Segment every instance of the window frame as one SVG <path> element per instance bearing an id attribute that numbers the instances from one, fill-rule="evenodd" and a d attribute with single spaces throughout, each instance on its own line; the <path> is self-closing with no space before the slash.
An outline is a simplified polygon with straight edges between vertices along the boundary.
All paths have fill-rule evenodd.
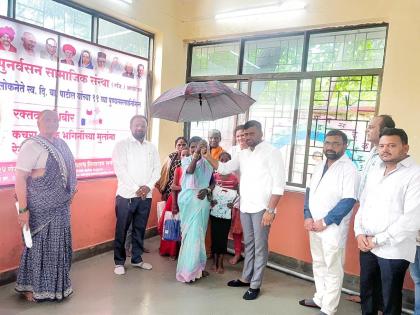
<path id="1" fill-rule="evenodd" d="M 262 80 L 297 80 L 297 86 L 296 95 L 299 96 L 301 82 L 307 79 L 311 79 L 311 86 L 308 115 L 307 134 L 305 148 L 305 160 L 303 170 L 304 174 L 301 185 L 288 180 L 293 180 L 293 170 L 296 134 L 297 110 L 300 102 L 300 98 L 296 97 L 294 108 L 293 127 L 289 160 L 289 168 L 285 170 L 287 175 L 287 186 L 292 189 L 300 191 L 305 188 L 307 184 L 308 160 L 310 145 L 310 134 L 312 126 L 313 106 L 314 99 L 316 78 L 328 76 L 328 77 L 378 75 L 378 91 L 375 112 L 377 115 L 380 101 L 380 95 L 386 54 L 389 24 L 387 23 L 370 23 L 368 24 L 356 25 L 340 27 L 330 27 L 319 29 L 314 29 L 297 32 L 284 32 L 269 34 L 231 38 L 224 40 L 220 40 L 190 43 L 188 47 L 186 77 L 186 82 L 217 80 L 224 82 L 237 82 L 238 85 L 244 81 L 248 83 L 248 95 L 250 95 L 252 82 Z M 307 71 L 307 69 L 310 35 L 353 30 L 361 30 L 376 27 L 385 27 L 385 44 L 382 64 L 382 68 L 354 69 L 342 70 Z M 264 39 L 295 36 L 303 36 L 304 41 L 303 45 L 301 71 L 297 72 L 242 74 L 244 59 L 245 42 Z M 199 76 L 191 76 L 192 55 L 194 47 L 224 43 L 229 43 L 240 42 L 240 53 L 237 73 L 233 75 Z M 189 136 L 191 128 L 191 123 L 184 123 L 184 135 Z M 247 120 L 249 116 L 249 109 L 246 113 Z M 236 144 L 234 139 L 232 145 Z"/>

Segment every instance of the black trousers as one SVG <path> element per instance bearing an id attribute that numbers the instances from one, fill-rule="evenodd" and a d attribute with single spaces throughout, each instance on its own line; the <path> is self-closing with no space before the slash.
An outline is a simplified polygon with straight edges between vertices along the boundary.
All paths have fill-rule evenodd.
<path id="1" fill-rule="evenodd" d="M 223 254 L 227 253 L 227 248 L 228 236 L 231 224 L 231 219 L 227 219 L 219 218 L 212 216 L 210 216 L 211 222 L 211 227 L 212 245 L 211 243 L 212 250 L 212 254 Z"/>
<path id="2" fill-rule="evenodd" d="M 402 309 L 402 291 L 405 274 L 409 266 L 409 262 L 402 259 L 385 259 L 377 256 L 370 252 L 360 252 L 360 290 L 362 314 L 367 315 L 377 315 L 378 310 L 382 310 L 384 315 L 401 315 Z"/>
<path id="3" fill-rule="evenodd" d="M 124 265 L 126 258 L 125 244 L 127 231 L 132 222 L 132 250 L 131 263 L 137 263 L 142 262 L 142 255 L 144 250 L 143 246 L 146 227 L 149 216 L 151 204 L 151 197 L 144 200 L 138 197 L 127 199 L 117 195 L 116 200 L 116 215 L 117 219 L 116 224 L 114 246 L 114 261 L 116 265 Z"/>

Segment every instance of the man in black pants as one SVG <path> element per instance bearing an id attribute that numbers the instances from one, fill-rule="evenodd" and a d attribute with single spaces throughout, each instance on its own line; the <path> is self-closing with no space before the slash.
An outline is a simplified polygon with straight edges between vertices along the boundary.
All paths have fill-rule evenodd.
<path id="1" fill-rule="evenodd" d="M 360 198 L 360 207 L 356 216 L 354 228 L 360 252 L 360 287 L 362 312 L 364 315 L 377 314 L 381 304 L 381 292 L 383 300 L 383 315 L 400 315 L 402 310 L 402 290 L 405 274 L 410 262 L 414 262 L 416 251 L 416 236 L 420 226 L 420 168 L 408 154 L 408 138 L 403 129 L 387 128 L 382 131 L 378 146 L 380 161 L 367 175 L 366 184 Z M 375 284 L 379 282 L 382 286 L 382 290 Z"/>
<path id="2" fill-rule="evenodd" d="M 115 263 L 114 274 L 121 275 L 125 273 L 124 263 L 126 259 L 125 243 L 128 228 L 132 223 L 132 250 L 131 265 L 139 268 L 148 270 L 152 269 L 152 265 L 143 261 L 142 256 L 144 249 L 143 245 L 145 232 L 150 210 L 152 193 L 151 190 L 160 176 L 160 161 L 158 152 L 154 145 L 145 140 L 147 128 L 147 121 L 146 117 L 139 115 L 135 115 L 130 122 L 131 136 L 117 143 L 114 149 L 113 156 L 113 163 L 118 182 L 116 201 L 116 214 L 117 218 L 115 234 L 114 249 L 114 261 Z"/>

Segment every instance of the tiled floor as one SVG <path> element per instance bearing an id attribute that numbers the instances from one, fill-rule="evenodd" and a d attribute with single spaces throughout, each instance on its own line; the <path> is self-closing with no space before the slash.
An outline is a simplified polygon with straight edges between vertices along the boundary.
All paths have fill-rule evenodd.
<path id="1" fill-rule="evenodd" d="M 220 314 L 256 314 L 260 315 L 269 314 L 290 314 L 294 315 L 317 314 L 316 310 L 302 307 L 297 304 L 299 299 L 312 296 L 314 289 L 313 283 L 298 279 L 267 268 L 260 297 L 253 301 L 246 301 L 241 298 L 246 289 L 240 288 L 230 288 L 226 286 L 226 282 L 239 276 L 242 265 L 233 266 L 227 265 L 226 272 L 222 275 L 211 273 L 209 277 L 192 284 L 179 283 L 175 279 L 176 262 L 158 255 L 159 239 L 156 237 L 147 241 L 147 247 L 153 251 L 143 256 L 144 260 L 153 264 L 153 270 L 149 271 L 141 270 L 128 267 L 125 275 L 117 276 L 113 274 L 113 256 L 110 252 L 81 261 L 75 263 L 72 267 L 72 279 L 74 294 L 69 298 L 62 302 L 29 303 L 20 298 L 14 292 L 14 284 L 0 287 L 0 315 L 31 314 L 82 315 L 87 314 L 103 315 L 112 314 L 132 314 L 151 315 L 160 314 L 164 315 L 193 314 L 213 315 Z M 340 303 L 338 314 L 347 315 L 360 314 L 360 305 L 344 300 L 344 294 Z"/>

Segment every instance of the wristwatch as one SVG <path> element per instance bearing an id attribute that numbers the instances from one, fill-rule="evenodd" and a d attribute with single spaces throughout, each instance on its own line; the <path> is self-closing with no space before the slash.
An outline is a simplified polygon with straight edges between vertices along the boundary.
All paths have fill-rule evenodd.
<path id="1" fill-rule="evenodd" d="M 267 206 L 266 211 L 270 214 L 276 214 L 276 208 L 268 208 Z"/>
<path id="2" fill-rule="evenodd" d="M 29 210 L 27 206 L 26 207 L 20 208 L 18 210 L 19 214 L 21 214 L 27 212 Z"/>

